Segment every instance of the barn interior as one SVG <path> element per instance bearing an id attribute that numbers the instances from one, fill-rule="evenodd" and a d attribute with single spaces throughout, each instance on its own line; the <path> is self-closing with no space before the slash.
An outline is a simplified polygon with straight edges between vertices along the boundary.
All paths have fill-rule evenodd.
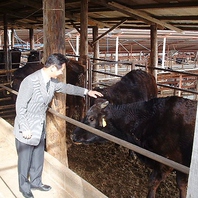
<path id="1" fill-rule="evenodd" d="M 171 95 L 176 95 L 193 99 L 197 99 L 197 78 L 198 72 L 197 68 L 198 46 L 198 0 L 135 0 L 131 1 L 127 0 L 117 0 L 113 1 L 107 0 L 68 0 L 63 2 L 65 3 L 65 53 L 68 57 L 76 60 L 80 60 L 81 52 L 79 48 L 82 30 L 87 29 L 87 38 L 88 56 L 90 60 L 91 69 L 106 73 L 107 74 L 98 73 L 94 81 L 85 85 L 88 87 L 98 86 L 103 87 L 111 84 L 132 69 L 139 69 L 149 70 L 149 67 L 156 67 L 155 75 L 158 85 L 158 89 L 159 97 Z M 11 88 L 13 72 L 16 68 L 21 67 L 26 64 L 28 55 L 31 50 L 43 51 L 44 47 L 43 4 L 48 0 L 1 0 L 0 5 L 0 75 L 1 85 Z M 12 123 L 15 116 L 15 105 L 11 102 L 12 94 L 8 91 L 1 87 L 0 100 L 0 116 Z M 93 164 L 89 163 L 89 170 L 86 172 L 96 171 L 106 189 L 101 187 L 97 181 L 94 185 L 110 197 L 127 197 L 134 190 L 128 186 L 129 190 L 112 190 L 113 187 L 98 173 Z M 91 183 L 95 175 L 88 178 L 87 174 L 79 169 L 86 169 L 82 164 L 86 165 L 86 161 L 77 166 L 73 161 L 83 161 L 83 158 L 76 155 L 72 158 L 71 152 L 69 155 L 72 161 L 70 166 L 79 174 Z M 160 197 L 175 197 L 178 193 L 174 188 L 171 194 L 166 195 L 164 189 L 172 187 L 172 182 L 164 184 L 160 191 Z M 87 28 L 83 28 L 82 14 L 85 5 L 87 5 Z M 12 49 L 20 51 L 20 59 L 13 64 L 12 57 Z M 70 146 L 83 156 L 83 149 L 86 154 L 90 154 L 87 147 L 82 149 Z M 142 193 L 135 189 L 135 196 L 140 197 L 144 197 L 145 189 Z M 99 156 L 102 161 L 102 152 L 99 152 L 95 147 L 91 147 Z M 107 147 L 114 153 L 118 153 L 111 144 Z M 96 161 L 102 166 L 109 160 L 105 159 L 103 162 Z M 113 160 L 124 160 L 118 157 L 118 159 L 113 155 Z M 127 168 L 130 163 L 128 161 L 124 163 Z M 115 163 L 111 163 L 111 168 L 117 166 Z M 115 181 L 114 185 L 119 189 L 119 185 Z M 156 37 L 151 33 L 156 30 Z M 91 78 L 92 74 L 88 73 L 87 76 Z M 107 158 L 112 157 L 105 153 Z M 96 54 L 96 42 L 98 46 Z M 121 170 L 124 167 L 116 167 Z M 113 78 L 109 73 L 114 74 Z M 121 150 L 126 154 L 125 149 Z M 98 59 L 97 64 L 94 60 Z M 156 41 L 153 45 L 153 39 Z"/>
<path id="2" fill-rule="evenodd" d="M 119 37 L 120 47 L 119 54 L 132 52 L 137 53 L 141 52 L 145 53 L 149 53 L 150 43 L 149 36 L 150 26 L 153 24 L 157 24 L 159 44 L 158 51 L 162 53 L 163 42 L 163 38 L 167 38 L 166 44 L 172 50 L 196 51 L 196 31 L 198 30 L 197 9 L 197 1 L 188 0 L 180 1 L 155 1 L 151 0 L 147 1 L 108 1 L 100 0 L 96 2 L 90 0 L 88 3 L 88 28 L 91 28 L 88 32 L 89 42 L 93 42 L 92 29 L 96 25 L 100 30 L 98 35 L 104 35 L 99 39 L 100 49 L 100 53 L 104 54 L 108 52 L 113 53 L 116 47 L 114 37 Z M 43 7 L 41 0 L 35 0 L 34 2 L 22 0 L 20 1 L 6 1 L 2 0 L 0 4 L 1 8 L 0 16 L 1 41 L 0 45 L 2 49 L 4 45 L 4 41 L 3 37 L 4 33 L 4 29 L 5 22 L 7 30 L 14 30 L 14 45 L 20 44 L 20 39 L 22 46 L 30 44 L 29 29 L 34 29 L 34 36 L 35 48 L 39 47 L 35 45 L 40 45 L 42 48 L 43 40 Z M 80 14 L 82 1 L 68 1 L 65 2 L 65 36 L 67 53 L 74 53 L 73 48 L 75 48 L 76 37 L 80 35 Z"/>

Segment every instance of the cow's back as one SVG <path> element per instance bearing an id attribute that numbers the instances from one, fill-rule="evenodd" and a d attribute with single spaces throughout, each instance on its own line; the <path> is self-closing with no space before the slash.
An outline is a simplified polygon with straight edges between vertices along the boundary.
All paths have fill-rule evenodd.
<path id="1" fill-rule="evenodd" d="M 147 101 L 150 99 L 157 97 L 157 85 L 154 76 L 144 71 L 140 70 L 132 70 L 124 76 L 122 77 L 120 81 L 119 81 L 113 85 L 101 91 L 103 94 L 105 99 L 109 100 L 111 103 L 116 104 L 124 104 L 131 103 L 139 101 Z"/>
<path id="2" fill-rule="evenodd" d="M 139 125 L 134 131 L 133 123 L 131 126 L 131 133 L 135 135 L 137 141 L 138 138 L 141 147 L 168 158 L 188 166 L 190 165 L 190 161 L 192 149 L 195 122 L 196 114 L 196 106 L 198 102 L 178 97 L 171 96 L 173 97 L 159 98 L 153 99 L 145 103 L 142 107 L 136 107 L 140 109 L 140 110 L 134 112 L 139 116 L 135 118 L 136 122 L 136 126 Z M 145 117 L 147 117 L 145 122 L 144 119 Z"/>
<path id="3" fill-rule="evenodd" d="M 157 97 L 157 86 L 155 78 L 152 74 L 146 72 L 141 70 L 133 70 L 130 72 L 122 78 L 122 80 L 127 82 L 125 83 L 129 83 L 130 86 L 134 86 L 138 87 L 140 91 L 141 91 L 144 96 L 143 96 L 145 101 L 146 101 L 153 98 Z"/>

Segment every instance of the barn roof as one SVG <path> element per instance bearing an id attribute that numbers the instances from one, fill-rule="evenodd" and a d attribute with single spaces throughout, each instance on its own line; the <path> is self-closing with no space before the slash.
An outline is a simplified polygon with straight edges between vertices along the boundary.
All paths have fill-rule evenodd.
<path id="1" fill-rule="evenodd" d="M 97 25 L 100 28 L 108 28 L 120 24 L 119 27 L 125 29 L 127 28 L 132 29 L 136 28 L 141 29 L 148 29 L 151 24 L 157 23 L 159 29 L 166 29 L 175 30 L 179 32 L 183 30 L 198 30 L 198 20 L 197 16 L 198 10 L 198 0 L 132 0 L 134 1 L 126 0 L 117 0 L 113 1 L 105 0 L 89 0 L 88 3 L 89 9 L 88 13 L 89 27 Z M 0 0 L 0 28 L 3 29 L 3 24 L 4 14 L 7 14 L 8 28 L 42 28 L 43 20 L 42 0 Z M 80 16 L 81 0 L 66 0 L 66 16 L 65 20 L 66 28 L 80 27 Z"/>
<path id="2" fill-rule="evenodd" d="M 196 31 L 198 31 L 198 19 L 197 15 L 198 11 L 198 0 L 117 0 L 113 1 L 105 0 L 88 0 L 88 27 L 98 26 L 100 29 L 99 35 L 110 29 L 108 28 L 119 27 L 113 31 L 112 31 L 102 40 L 100 40 L 100 50 L 109 51 L 115 51 L 115 42 L 116 36 L 119 36 L 120 46 L 120 51 L 126 52 L 131 50 L 131 42 L 133 45 L 133 51 L 140 51 L 149 52 L 150 46 L 150 42 L 148 42 L 150 36 L 149 32 L 151 24 L 158 24 L 159 44 L 159 48 L 162 48 L 163 38 L 167 37 L 167 43 L 171 46 L 171 50 L 181 49 L 185 51 L 197 51 L 197 46 L 198 36 Z M 42 43 L 43 13 L 42 0 L 0 0 L 0 35 L 4 34 L 3 33 L 5 13 L 7 17 L 8 28 L 12 28 L 16 30 L 18 36 L 27 42 L 29 38 L 29 35 L 24 29 L 33 28 L 37 37 L 35 41 L 39 39 L 38 43 Z M 65 24 L 67 36 L 66 37 L 70 43 L 67 43 L 67 49 L 72 50 L 71 46 L 75 41 L 76 36 L 80 27 L 80 18 L 81 0 L 65 0 L 65 13 L 66 11 Z M 89 37 L 92 37 L 91 32 Z M 191 31 L 190 33 L 185 31 Z M 18 30 L 23 29 L 23 31 Z"/>

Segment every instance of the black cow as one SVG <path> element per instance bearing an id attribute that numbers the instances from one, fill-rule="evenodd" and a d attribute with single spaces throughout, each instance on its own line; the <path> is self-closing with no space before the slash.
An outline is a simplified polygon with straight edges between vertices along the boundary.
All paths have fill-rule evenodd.
<path id="1" fill-rule="evenodd" d="M 11 66 L 10 67 L 11 69 L 18 68 L 20 64 L 21 55 L 21 51 L 18 49 L 16 48 L 12 48 L 14 49 L 8 50 L 8 54 Z M 6 63 L 5 56 L 5 52 L 4 50 L 0 50 L 0 69 L 6 69 L 5 66 L 5 61 Z"/>
<path id="2" fill-rule="evenodd" d="M 110 103 L 115 104 L 124 104 L 131 103 L 139 101 L 148 101 L 149 99 L 157 97 L 157 87 L 156 82 L 154 76 L 142 70 L 132 70 L 124 76 L 122 77 L 120 81 L 109 87 L 102 89 L 96 89 L 101 92 L 104 96 L 103 98 L 107 99 Z M 80 133 L 82 137 L 81 143 L 86 143 L 87 143 L 87 136 L 90 133 L 78 127 L 73 131 L 73 135 Z M 97 142 L 101 141 L 102 142 L 106 141 L 104 139 L 98 136 L 95 136 L 95 141 Z M 85 137 L 86 141 L 84 142 L 83 141 L 83 134 L 85 134 Z M 97 104 L 97 100 L 101 99 L 99 98 L 94 100 Z M 93 136 L 93 133 L 89 135 Z M 91 141 L 94 142 L 94 139 Z"/>
<path id="3" fill-rule="evenodd" d="M 144 102 L 139 102 L 130 104 L 116 105 L 108 104 L 108 101 L 100 101 L 88 110 L 84 123 L 95 128 L 100 129 L 105 132 L 123 139 L 129 142 L 137 145 L 143 148 L 177 162 L 186 166 L 190 166 L 193 141 L 197 102 L 190 100 L 174 96 L 170 97 L 162 98 L 157 98 Z M 141 160 L 149 167 L 153 170 L 149 179 L 149 185 L 148 198 L 154 198 L 158 187 L 162 181 L 166 178 L 169 173 L 173 171 L 173 168 L 167 166 L 141 155 L 138 155 Z M 180 193 L 180 198 L 186 198 L 186 190 L 188 175 L 176 170 L 176 177 L 177 183 Z M 76 142 L 86 141 L 89 143 L 96 140 L 94 140 L 95 135 L 81 138 L 81 134 L 76 134 L 71 138 Z"/>
<path id="4" fill-rule="evenodd" d="M 41 54 L 36 51 L 32 51 L 28 57 L 28 62 L 22 67 L 18 69 L 14 72 L 12 87 L 14 90 L 18 91 L 21 83 L 24 78 L 30 74 L 40 69 L 44 66 L 39 60 L 41 58 Z M 67 83 L 71 84 L 76 85 L 82 86 L 82 82 L 84 82 L 85 70 L 84 66 L 77 61 L 70 59 L 67 58 L 66 67 L 66 77 Z M 84 114 L 85 104 L 84 98 L 77 96 L 67 95 L 67 115 L 71 117 L 74 115 L 75 110 L 77 110 L 79 115 L 78 114 L 80 120 L 82 118 Z M 16 98 L 16 96 L 14 96 L 14 101 Z"/>
<path id="5" fill-rule="evenodd" d="M 142 70 L 131 70 L 131 71 L 121 78 L 121 80 L 109 87 L 103 89 L 101 92 L 104 96 L 104 98 L 108 100 L 110 103 L 117 104 L 123 104 L 135 102 L 140 101 L 146 101 L 152 98 L 158 97 L 157 96 L 157 88 L 156 81 L 153 75 L 150 74 Z"/>

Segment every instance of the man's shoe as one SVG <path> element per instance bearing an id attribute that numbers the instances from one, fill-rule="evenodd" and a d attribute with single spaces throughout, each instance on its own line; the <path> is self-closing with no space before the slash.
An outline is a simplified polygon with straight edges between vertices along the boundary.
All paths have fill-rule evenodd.
<path id="1" fill-rule="evenodd" d="M 30 192 L 26 193 L 28 192 L 22 192 L 22 195 L 26 198 L 34 198 L 34 197 L 31 191 Z"/>
<path id="2" fill-rule="evenodd" d="M 47 191 L 51 190 L 51 186 L 47 185 L 43 185 L 45 184 L 42 185 L 37 187 L 33 187 L 30 189 L 43 191 Z"/>

